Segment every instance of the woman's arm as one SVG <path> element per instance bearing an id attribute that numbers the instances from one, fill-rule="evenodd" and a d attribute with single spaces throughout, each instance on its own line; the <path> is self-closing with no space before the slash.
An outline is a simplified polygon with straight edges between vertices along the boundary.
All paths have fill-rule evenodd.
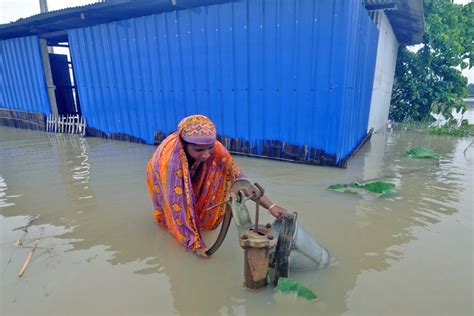
<path id="1" fill-rule="evenodd" d="M 279 218 L 283 217 L 284 215 L 288 213 L 288 211 L 284 208 L 275 203 L 272 202 L 267 196 L 263 195 L 259 200 L 259 204 L 268 210 L 270 214 L 272 214 L 274 217 Z M 246 190 L 244 192 L 247 197 L 249 197 L 251 193 Z M 256 202 L 256 198 L 255 197 L 251 197 L 252 200 Z M 243 173 L 241 178 L 244 178 Z"/>
<path id="2" fill-rule="evenodd" d="M 288 211 L 284 208 L 280 206 L 275 203 L 272 203 L 266 196 L 262 196 L 260 199 L 260 205 L 267 209 L 274 217 L 279 218 L 283 217 L 284 215 L 288 213 Z"/>
<path id="3" fill-rule="evenodd" d="M 284 208 L 280 206 L 275 203 L 272 203 L 266 196 L 262 196 L 260 199 L 260 203 L 259 204 L 268 210 L 274 217 L 279 218 L 283 217 L 284 215 L 288 213 L 288 211 Z M 232 159 L 231 169 L 231 173 L 233 176 L 234 180 L 242 178 L 245 178 L 245 174 L 240 170 L 233 160 Z M 244 192 L 247 197 L 249 196 L 248 192 Z M 252 198 L 253 201 L 256 201 L 256 198 Z"/>

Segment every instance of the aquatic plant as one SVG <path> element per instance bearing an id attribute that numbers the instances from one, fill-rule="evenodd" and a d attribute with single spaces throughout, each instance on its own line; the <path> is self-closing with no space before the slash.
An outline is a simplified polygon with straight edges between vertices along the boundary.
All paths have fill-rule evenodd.
<path id="1" fill-rule="evenodd" d="M 392 195 L 396 192 L 394 190 L 396 186 L 392 183 L 381 181 L 375 181 L 371 182 L 362 183 L 356 182 L 348 184 L 338 184 L 330 185 L 327 189 L 334 191 L 348 193 L 356 193 L 361 194 L 364 190 L 375 194 L 379 197 Z"/>
<path id="2" fill-rule="evenodd" d="M 460 117 L 449 119 L 443 124 L 437 123 L 439 124 L 432 124 L 427 130 L 429 134 L 444 135 L 456 136 L 463 137 L 468 136 L 473 133 L 474 129 L 474 125 L 470 125 L 467 119 L 464 119 L 463 116 Z"/>
<path id="3" fill-rule="evenodd" d="M 441 155 L 428 148 L 422 147 L 414 147 L 407 151 L 404 156 L 410 158 L 426 158 L 439 159 Z"/>
<path id="4" fill-rule="evenodd" d="M 460 119 L 453 118 L 445 121 L 439 120 L 434 122 L 427 120 L 423 120 L 418 122 L 411 119 L 407 119 L 402 122 L 395 122 L 389 121 L 388 128 L 399 131 L 414 131 L 422 133 L 426 133 L 436 135 L 443 135 L 461 137 L 465 137 L 474 135 L 474 124 L 469 124 L 468 120 L 464 118 Z M 435 118 L 441 117 L 441 115 L 431 115 Z"/>
<path id="5" fill-rule="evenodd" d="M 297 296 L 305 298 L 309 300 L 313 300 L 317 298 L 317 296 L 309 289 L 299 283 L 293 279 L 289 278 L 281 277 L 278 280 L 278 281 L 277 285 L 275 289 L 278 291 L 286 293 L 295 293 Z"/>

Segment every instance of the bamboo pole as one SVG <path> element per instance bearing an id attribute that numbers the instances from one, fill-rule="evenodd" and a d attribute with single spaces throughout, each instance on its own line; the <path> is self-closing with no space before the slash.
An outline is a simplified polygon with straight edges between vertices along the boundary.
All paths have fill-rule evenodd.
<path id="1" fill-rule="evenodd" d="M 20 271 L 18 275 L 20 277 L 23 275 L 32 259 L 34 253 L 37 248 L 38 243 L 40 239 L 44 229 L 42 228 L 38 236 L 35 241 L 35 243 L 33 247 L 28 254 L 27 258 Z"/>

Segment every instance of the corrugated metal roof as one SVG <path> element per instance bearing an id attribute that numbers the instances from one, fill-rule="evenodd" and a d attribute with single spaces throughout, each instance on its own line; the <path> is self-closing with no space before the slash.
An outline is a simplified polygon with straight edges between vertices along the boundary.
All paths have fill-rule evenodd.
<path id="1" fill-rule="evenodd" d="M 238 1 L 236 0 L 176 0 L 176 5 L 170 0 L 110 0 L 108 1 L 42 13 L 26 18 L 20 19 L 14 22 L 0 25 L 0 39 L 3 39 L 57 32 L 76 28 L 89 26 L 131 18 L 176 10 L 191 8 L 225 2 Z"/>
<path id="2" fill-rule="evenodd" d="M 176 0 L 176 6 L 169 0 L 109 0 L 109 1 L 43 13 L 7 24 L 0 25 L 0 39 L 41 34 L 94 25 L 141 16 L 182 9 L 228 2 L 239 0 Z M 392 4 L 396 6 L 396 10 L 390 10 L 386 12 L 389 19 L 400 43 L 407 45 L 423 42 L 424 22 L 422 0 L 364 0 L 366 7 L 383 7 Z"/>
<path id="3" fill-rule="evenodd" d="M 17 19 L 19 20 L 8 22 L 9 23 L 0 24 L 0 27 L 6 26 L 6 25 L 26 23 L 29 20 L 33 20 L 41 18 L 46 18 L 61 15 L 71 10 L 82 10 L 88 7 L 94 7 L 96 4 L 108 2 L 109 4 L 115 1 L 124 1 L 122 0 L 113 0 L 105 1 L 97 0 L 92 3 L 76 6 L 68 6 L 60 9 L 52 10 L 48 10 L 48 11 L 35 14 L 28 17 L 22 18 Z M 128 2 L 130 0 L 124 0 Z"/>
<path id="4" fill-rule="evenodd" d="M 424 42 L 423 41 L 424 27 L 424 17 L 423 4 L 422 0 L 364 0 L 366 8 L 375 10 L 377 9 L 386 10 L 385 12 L 391 24 L 398 41 L 404 45 L 412 45 Z"/>

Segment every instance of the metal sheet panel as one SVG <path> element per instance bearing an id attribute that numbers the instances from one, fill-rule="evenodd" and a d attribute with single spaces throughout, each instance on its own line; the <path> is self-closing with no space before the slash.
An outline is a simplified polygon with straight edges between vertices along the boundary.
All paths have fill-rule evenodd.
<path id="1" fill-rule="evenodd" d="M 377 30 L 360 1 L 354 0 L 250 0 L 170 12 L 68 31 L 69 40 L 83 114 L 90 125 L 108 134 L 126 133 L 152 144 L 154 131 L 158 130 L 166 134 L 175 130 L 177 124 L 184 116 L 199 113 L 209 116 L 216 124 L 220 135 L 231 138 L 233 142 L 248 140 L 251 154 L 264 155 L 265 141 L 280 141 L 281 152 L 273 152 L 272 156 L 283 157 L 285 144 L 299 146 L 303 152 L 303 160 L 311 160 L 311 149 L 334 155 L 337 163 L 345 159 L 366 134 L 377 45 Z"/>
<path id="2" fill-rule="evenodd" d="M 50 113 L 49 98 L 48 98 L 43 67 L 40 50 L 39 40 L 37 36 L 0 40 L 0 108 L 18 110 L 32 112 Z"/>

